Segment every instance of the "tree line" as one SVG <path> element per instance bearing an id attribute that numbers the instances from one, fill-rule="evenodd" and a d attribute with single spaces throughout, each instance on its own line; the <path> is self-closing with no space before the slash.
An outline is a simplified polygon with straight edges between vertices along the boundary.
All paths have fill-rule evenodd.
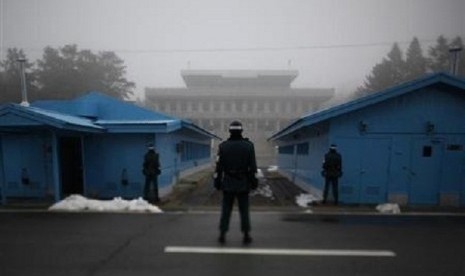
<path id="1" fill-rule="evenodd" d="M 95 53 L 89 50 L 79 50 L 77 45 L 67 45 L 61 48 L 46 47 L 43 52 L 42 58 L 33 63 L 28 60 L 22 49 L 8 48 L 5 60 L 0 61 L 0 103 L 21 101 L 21 89 L 19 63 L 18 59 L 25 59 L 24 67 L 26 72 L 26 84 L 28 92 L 28 100 L 61 99 L 71 99 L 92 91 L 98 91 L 119 99 L 128 99 L 132 94 L 136 83 L 126 80 L 126 67 L 123 60 L 117 56 L 114 52 L 106 51 Z"/>
<path id="2" fill-rule="evenodd" d="M 367 95 L 371 93 L 376 92 L 401 83 L 415 79 L 429 73 L 445 71 L 450 72 L 451 57 L 449 51 L 452 48 L 464 48 L 463 42 L 460 36 L 450 40 L 441 35 L 437 39 L 435 44 L 429 47 L 426 55 L 425 55 L 418 39 L 415 36 L 410 43 L 406 51 L 405 56 L 397 43 L 394 43 L 389 53 L 382 60 L 374 66 L 362 85 L 358 87 L 355 93 L 356 97 Z M 459 63 L 457 75 L 465 77 L 465 55 L 462 51 L 462 56 Z"/>
<path id="3" fill-rule="evenodd" d="M 15 48 L 8 49 L 6 58 L 0 62 L 0 103 L 21 101 L 20 73 L 18 59 L 22 58 L 26 60 L 24 64 L 28 91 L 28 99 L 32 101 L 42 99 L 72 99 L 90 91 L 99 91 L 119 99 L 128 99 L 132 94 L 136 84 L 126 79 L 126 67 L 123 60 L 113 52 L 109 51 L 94 53 L 89 50 L 79 50 L 77 45 L 67 45 L 61 48 L 45 47 L 42 58 L 34 62 L 30 62 L 26 57 L 23 50 Z M 394 43 L 389 53 L 378 63 L 374 65 L 370 73 L 366 77 L 364 83 L 355 90 L 355 97 L 363 96 L 422 76 L 428 73 L 450 70 L 450 56 L 449 49 L 455 47 L 465 48 L 461 36 L 449 40 L 443 36 L 438 36 L 435 45 L 429 47 L 426 55 L 425 55 L 418 39 L 414 37 L 405 52 L 405 57 L 398 43 Z M 465 55 L 463 52 L 459 65 L 458 75 L 465 77 Z"/>

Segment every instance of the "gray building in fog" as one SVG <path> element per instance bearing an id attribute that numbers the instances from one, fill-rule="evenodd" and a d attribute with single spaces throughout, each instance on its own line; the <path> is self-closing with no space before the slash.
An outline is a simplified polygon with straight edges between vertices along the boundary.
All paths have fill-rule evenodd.
<path id="1" fill-rule="evenodd" d="M 178 117 L 190 120 L 194 123 L 224 138 L 228 137 L 228 125 L 233 120 L 239 120 L 243 123 L 245 130 L 243 134 L 255 143 L 258 164 L 263 166 L 274 164 L 276 153 L 273 145 L 266 140 L 269 136 L 288 124 L 292 120 L 319 109 L 321 104 L 332 98 L 336 92 L 331 88 L 292 88 L 291 84 L 298 75 L 298 71 L 290 70 L 182 70 L 181 74 L 187 87 L 175 88 L 146 88 L 146 105 L 150 108 Z"/>

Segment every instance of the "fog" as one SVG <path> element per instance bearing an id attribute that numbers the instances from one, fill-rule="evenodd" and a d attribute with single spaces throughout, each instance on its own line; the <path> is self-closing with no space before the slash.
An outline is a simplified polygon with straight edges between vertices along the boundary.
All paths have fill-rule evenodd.
<path id="1" fill-rule="evenodd" d="M 80 49 L 115 51 L 126 63 L 128 80 L 136 82 L 136 95 L 141 97 L 145 87 L 176 87 L 185 86 L 179 72 L 184 69 L 226 70 L 231 69 L 261 70 L 266 69 L 280 70 L 287 69 L 297 70 L 300 74 L 293 83 L 293 87 L 312 87 L 335 88 L 339 96 L 352 91 L 362 82 L 373 66 L 385 56 L 395 41 L 405 50 L 414 36 L 418 37 L 424 51 L 441 34 L 449 38 L 465 35 L 465 1 L 459 0 L 194 0 L 0 0 L 0 58 L 4 59 L 8 48 L 14 47 L 23 49 L 29 59 L 34 60 L 41 57 L 44 46 L 61 47 L 67 44 L 77 44 Z"/>

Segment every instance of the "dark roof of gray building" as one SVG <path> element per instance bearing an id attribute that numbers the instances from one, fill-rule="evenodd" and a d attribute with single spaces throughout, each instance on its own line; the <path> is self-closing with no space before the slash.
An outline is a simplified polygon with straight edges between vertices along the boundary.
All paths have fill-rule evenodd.
<path id="1" fill-rule="evenodd" d="M 186 83 L 187 87 L 219 87 L 227 87 L 231 86 L 235 87 L 242 86 L 267 86 L 290 87 L 291 82 L 298 76 L 298 71 L 294 70 L 182 70 L 181 75 Z"/>

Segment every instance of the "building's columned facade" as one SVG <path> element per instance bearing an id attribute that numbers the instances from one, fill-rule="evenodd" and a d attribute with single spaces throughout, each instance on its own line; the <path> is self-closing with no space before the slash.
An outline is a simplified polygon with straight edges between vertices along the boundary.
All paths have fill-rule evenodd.
<path id="1" fill-rule="evenodd" d="M 146 88 L 146 105 L 150 108 L 179 117 L 191 120 L 196 124 L 215 133 L 223 138 L 227 138 L 229 123 L 234 120 L 240 120 L 244 127 L 244 135 L 255 143 L 258 164 L 263 166 L 273 164 L 276 156 L 274 146 L 267 141 L 268 137 L 296 118 L 315 111 L 319 109 L 321 104 L 334 96 L 334 89 L 302 88 L 291 88 L 290 84 L 297 76 L 297 71 L 286 70 L 280 71 L 271 70 L 259 71 L 231 70 L 226 71 L 186 70 L 181 72 L 187 88 Z"/>

